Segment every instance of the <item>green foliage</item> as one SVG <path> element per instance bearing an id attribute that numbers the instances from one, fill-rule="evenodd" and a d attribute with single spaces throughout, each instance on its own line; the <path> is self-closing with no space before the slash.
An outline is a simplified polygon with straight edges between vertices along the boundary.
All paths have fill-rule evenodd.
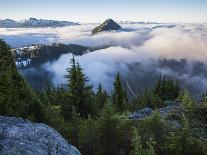
<path id="1" fill-rule="evenodd" d="M 155 87 L 155 91 L 154 89 L 155 94 L 156 94 L 161 98 L 162 98 L 163 101 L 169 100 L 173 100 L 177 99 L 178 95 L 179 97 L 180 92 L 180 88 L 178 80 L 170 79 L 166 79 L 165 75 L 163 78 L 161 75 Z"/>
<path id="2" fill-rule="evenodd" d="M 142 146 L 141 141 L 141 137 L 140 137 L 137 129 L 135 127 L 133 131 L 132 145 L 133 149 L 130 154 L 131 155 L 155 155 L 154 145 L 156 144 L 152 139 L 151 137 L 150 139 L 147 143 L 146 141 L 147 148 L 145 150 Z"/>
<path id="3" fill-rule="evenodd" d="M 135 127 L 133 130 L 133 133 L 132 144 L 133 150 L 131 151 L 131 155 L 143 155 L 143 150 L 141 142 L 141 138 L 138 133 L 138 131 Z"/>
<path id="4" fill-rule="evenodd" d="M 119 116 L 113 115 L 115 114 L 115 110 L 112 104 L 110 103 L 105 104 L 105 105 L 100 118 L 98 121 L 100 126 L 100 130 L 101 136 L 100 134 L 101 139 L 100 143 L 101 149 L 101 154 L 105 155 L 106 154 L 122 154 L 120 153 L 126 154 L 129 150 L 130 149 L 131 131 L 132 131 L 130 126 L 128 122 L 123 121 Z"/>
<path id="5" fill-rule="evenodd" d="M 97 89 L 96 98 L 96 103 L 99 109 L 103 109 L 104 105 L 107 101 L 109 98 L 109 96 L 105 90 L 103 90 L 102 86 L 100 83 Z"/>
<path id="6" fill-rule="evenodd" d="M 135 108 L 138 109 L 136 108 L 141 108 L 148 107 L 154 109 L 158 108 L 163 106 L 163 102 L 161 98 L 151 90 L 146 90 L 140 95 L 139 95 L 134 104 L 135 104 Z"/>
<path id="7" fill-rule="evenodd" d="M 14 116 L 20 116 L 26 118 L 30 118 L 34 121 L 42 122 L 45 118 L 44 106 L 42 105 L 37 97 L 26 83 L 16 68 L 10 49 L 6 44 L 4 41 L 0 40 L 0 104 L 1 108 L 0 113 L 1 115 Z"/>
<path id="8" fill-rule="evenodd" d="M 67 94 L 68 98 L 67 102 L 61 105 L 62 113 L 65 119 L 68 120 L 70 119 L 68 114 L 70 113 L 72 109 L 71 107 L 73 106 L 75 107 L 77 112 L 80 113 L 81 117 L 88 117 L 89 114 L 94 115 L 97 108 L 95 104 L 93 94 L 94 96 L 93 90 L 92 92 L 92 87 L 87 85 L 86 82 L 88 81 L 83 72 L 83 70 L 79 64 L 75 62 L 74 56 L 71 61 L 71 67 L 67 69 L 67 75 L 64 77 L 67 79 L 68 83 L 68 90 Z"/>
<path id="9" fill-rule="evenodd" d="M 80 127 L 79 141 L 80 149 L 81 149 L 83 154 L 88 154 L 93 155 L 98 154 L 99 151 L 100 153 L 100 142 L 101 136 L 100 138 L 101 133 L 100 133 L 98 121 L 94 120 L 90 117 L 89 118 L 81 122 Z"/>
<path id="10" fill-rule="evenodd" d="M 114 82 L 114 88 L 113 99 L 113 103 L 116 107 L 119 110 L 117 111 L 123 112 L 126 108 L 127 104 L 126 101 L 127 103 L 127 98 L 126 94 L 123 89 L 120 76 L 119 71 L 116 76 L 116 78 Z"/>
<path id="11" fill-rule="evenodd" d="M 206 154 L 206 150 L 207 148 L 201 140 L 197 139 L 191 135 L 190 129 L 189 127 L 187 118 L 184 115 L 182 122 L 182 127 L 175 132 L 176 133 L 171 133 L 171 135 L 167 138 L 165 147 L 168 152 L 172 154 L 185 155 L 190 155 L 188 154 L 195 155 L 204 155 Z"/>
<path id="12" fill-rule="evenodd" d="M 72 107 L 71 118 L 69 124 L 69 134 L 70 132 L 69 137 L 70 138 L 72 143 L 76 145 L 78 145 L 79 141 L 79 134 L 80 130 L 79 126 L 82 120 L 82 119 L 79 113 L 76 112 L 76 108 L 74 106 Z"/>
<path id="13" fill-rule="evenodd" d="M 191 110 L 195 109 L 195 105 L 196 106 L 190 94 L 186 89 L 180 97 L 179 97 L 182 103 L 185 108 Z"/>

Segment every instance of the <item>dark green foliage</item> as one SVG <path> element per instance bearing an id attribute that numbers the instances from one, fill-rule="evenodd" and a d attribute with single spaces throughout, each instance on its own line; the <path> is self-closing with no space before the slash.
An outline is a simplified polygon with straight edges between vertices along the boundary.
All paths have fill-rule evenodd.
<path id="1" fill-rule="evenodd" d="M 134 103 L 135 109 L 140 108 L 148 107 L 154 109 L 158 108 L 163 106 L 163 102 L 161 98 L 151 90 L 145 90 L 142 94 L 138 96 Z"/>
<path id="2" fill-rule="evenodd" d="M 64 77 L 67 79 L 68 83 L 68 90 L 67 94 L 68 98 L 67 102 L 63 104 L 61 104 L 61 107 L 62 113 L 65 119 L 68 120 L 70 119 L 69 116 L 68 116 L 72 109 L 72 106 L 74 106 L 78 114 L 79 112 L 82 118 L 83 117 L 88 117 L 89 114 L 94 115 L 97 108 L 96 108 L 94 100 L 94 93 L 92 90 L 92 86 L 88 85 L 87 86 L 87 81 L 88 81 L 83 72 L 83 70 L 79 64 L 80 63 L 76 63 L 74 57 L 73 57 L 71 61 L 71 67 L 67 69 L 67 75 Z"/>
<path id="3" fill-rule="evenodd" d="M 100 83 L 97 89 L 96 97 L 97 107 L 98 105 L 99 109 L 102 109 L 103 108 L 105 103 L 106 103 L 109 98 L 109 96 L 105 90 L 103 90 L 102 86 Z"/>
<path id="4" fill-rule="evenodd" d="M 141 108 L 148 107 L 154 109 L 164 106 L 164 101 L 173 101 L 178 98 L 178 97 L 180 93 L 180 89 L 179 82 L 176 80 L 170 79 L 166 79 L 165 75 L 164 77 L 160 76 L 160 77 L 158 80 L 157 84 L 156 84 L 154 89 L 147 89 L 137 97 L 133 103 L 133 109 L 136 110 L 138 109 L 136 108 Z"/>
<path id="5" fill-rule="evenodd" d="M 119 110 L 117 111 L 123 112 L 126 108 L 127 105 L 126 104 L 127 99 L 126 94 L 123 89 L 120 76 L 119 71 L 116 76 L 116 78 L 114 82 L 114 88 L 113 99 L 113 103 L 116 107 Z"/>
<path id="6" fill-rule="evenodd" d="M 163 78 L 161 75 L 155 87 L 155 91 L 154 89 L 155 94 L 156 94 L 161 98 L 162 98 L 163 101 L 169 100 L 173 100 L 177 99 L 177 96 L 178 98 L 180 92 L 180 88 L 178 80 L 174 80 L 173 78 L 169 79 L 168 79 L 164 76 Z"/>
<path id="7" fill-rule="evenodd" d="M 150 139 L 147 143 L 146 141 L 147 148 L 146 149 L 142 147 L 141 138 L 139 135 L 138 131 L 135 127 L 133 131 L 132 146 L 133 148 L 130 154 L 131 155 L 155 155 L 155 152 L 154 147 L 155 143 L 152 139 L 151 137 Z"/>
<path id="8" fill-rule="evenodd" d="M 131 144 L 132 128 L 130 122 L 122 120 L 119 116 L 120 115 L 115 115 L 115 110 L 112 104 L 110 103 L 106 103 L 103 108 L 101 114 L 101 116 L 94 119 L 90 118 L 86 119 L 81 122 L 80 129 L 79 141 L 80 143 L 80 150 L 81 148 L 83 154 L 98 155 L 103 155 L 108 154 L 112 155 L 123 154 L 129 154 L 129 153 L 131 149 Z"/>
<path id="9" fill-rule="evenodd" d="M 173 155 L 175 154 L 178 155 L 199 155 L 206 155 L 207 147 L 201 140 L 197 139 L 191 135 L 191 132 L 188 123 L 188 121 L 184 115 L 184 117 L 182 121 L 182 127 L 175 132 L 176 133 L 171 133 L 171 135 L 167 138 L 167 142 L 165 145 L 167 152 Z"/>
<path id="10" fill-rule="evenodd" d="M 99 145 L 100 139 L 100 133 L 99 126 L 98 122 L 94 120 L 90 117 L 89 118 L 81 122 L 80 127 L 79 141 L 80 149 L 81 149 L 83 154 L 87 154 L 94 155 L 98 154 L 98 153 L 100 150 L 100 143 Z"/>
<path id="11" fill-rule="evenodd" d="M 179 98 L 181 101 L 183 105 L 186 109 L 191 110 L 195 109 L 195 105 L 196 106 L 190 94 L 186 89 L 181 95 L 180 97 L 179 95 Z"/>
<path id="12" fill-rule="evenodd" d="M 32 120 L 40 122 L 44 120 L 44 106 L 42 105 L 37 97 L 32 91 L 28 85 L 27 85 L 22 76 L 21 76 L 16 68 L 10 49 L 5 43 L 4 41 L 0 40 L 0 93 L 0 104 L 1 108 L 0 113 L 1 115 L 16 116 L 21 116 L 25 118 L 31 118 Z"/>

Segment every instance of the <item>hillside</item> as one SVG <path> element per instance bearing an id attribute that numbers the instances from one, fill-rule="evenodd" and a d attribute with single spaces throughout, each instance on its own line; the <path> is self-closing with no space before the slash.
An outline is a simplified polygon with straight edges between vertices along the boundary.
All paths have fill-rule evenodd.
<path id="1" fill-rule="evenodd" d="M 20 68 L 36 67 L 39 66 L 44 63 L 56 60 L 63 54 L 65 54 L 70 53 L 76 55 L 82 55 L 88 51 L 90 50 L 88 47 L 72 44 L 67 45 L 63 44 L 54 44 L 52 45 L 36 45 L 18 48 L 12 50 L 12 54 L 15 60 L 17 67 Z"/>

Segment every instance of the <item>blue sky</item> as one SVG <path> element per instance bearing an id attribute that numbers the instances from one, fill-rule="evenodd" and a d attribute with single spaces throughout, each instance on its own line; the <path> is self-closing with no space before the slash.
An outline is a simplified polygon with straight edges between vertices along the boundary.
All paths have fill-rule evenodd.
<path id="1" fill-rule="evenodd" d="M 112 19 L 117 20 L 144 21 L 148 21 L 171 22 L 207 22 L 207 0 L 0 0 L 0 19 L 10 18 L 19 20 L 31 17 L 50 19 L 68 20 L 82 22 L 100 22 L 108 18 L 114 18 Z"/>

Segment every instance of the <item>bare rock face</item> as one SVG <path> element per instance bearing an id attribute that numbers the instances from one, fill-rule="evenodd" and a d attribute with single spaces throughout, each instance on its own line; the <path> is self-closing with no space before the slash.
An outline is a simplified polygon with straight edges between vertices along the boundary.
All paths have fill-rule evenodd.
<path id="1" fill-rule="evenodd" d="M 26 120 L 21 119 L 23 118 L 8 117 L 0 116 L 0 154 L 3 155 L 81 155 L 81 154 L 78 150 L 78 149 L 71 145 L 65 140 L 63 138 L 57 131 L 50 127 L 44 124 L 40 123 L 34 123 L 30 121 Z"/>
<path id="2" fill-rule="evenodd" d="M 117 30 L 121 28 L 121 26 L 111 19 L 107 19 L 106 21 L 94 29 L 93 29 L 92 33 L 94 34 L 104 31 L 108 31 Z"/>

